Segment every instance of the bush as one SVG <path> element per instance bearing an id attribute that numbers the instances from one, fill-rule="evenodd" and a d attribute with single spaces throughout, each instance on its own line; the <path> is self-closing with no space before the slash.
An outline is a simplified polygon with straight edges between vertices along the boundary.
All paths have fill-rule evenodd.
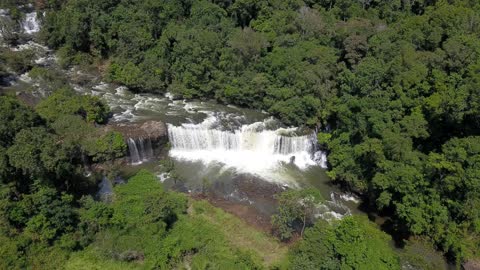
<path id="1" fill-rule="evenodd" d="M 383 232 L 377 229 L 375 225 L 370 222 L 364 217 L 355 216 L 345 218 L 332 224 L 321 221 L 316 223 L 314 227 L 307 229 L 304 239 L 295 247 L 290 251 L 290 264 L 289 269 L 374 269 L 385 270 L 400 269 L 399 260 L 390 246 L 391 238 Z"/>
<path id="2" fill-rule="evenodd" d="M 69 88 L 61 88 L 37 105 L 36 110 L 41 116 L 51 122 L 64 115 L 80 115 L 89 123 L 97 123 L 101 124 L 106 122 L 110 113 L 108 106 L 101 100 L 97 97 L 85 95 L 80 95 Z"/>
<path id="3" fill-rule="evenodd" d="M 33 66 L 34 52 L 31 50 L 13 51 L 7 50 L 2 52 L 3 56 L 3 58 L 5 58 L 6 65 L 15 72 L 19 74 L 25 73 L 26 72 L 30 70 Z"/>

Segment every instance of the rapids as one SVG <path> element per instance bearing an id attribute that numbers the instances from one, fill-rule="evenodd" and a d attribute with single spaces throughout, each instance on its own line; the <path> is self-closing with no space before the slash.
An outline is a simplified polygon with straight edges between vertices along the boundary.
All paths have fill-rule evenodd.
<path id="1" fill-rule="evenodd" d="M 34 12 L 27 13 L 23 22 L 22 21 L 23 32 L 26 34 L 32 34 L 36 33 L 40 31 L 40 24 L 37 18 L 37 14 L 34 10 Z"/>

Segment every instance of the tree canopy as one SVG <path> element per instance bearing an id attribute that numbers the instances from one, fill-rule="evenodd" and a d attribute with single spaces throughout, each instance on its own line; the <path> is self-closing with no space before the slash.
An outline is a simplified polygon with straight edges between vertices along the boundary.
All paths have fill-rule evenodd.
<path id="1" fill-rule="evenodd" d="M 314 227 L 307 229 L 304 238 L 291 252 L 289 269 L 394 269 L 400 269 L 399 260 L 389 245 L 390 237 L 386 234 L 380 231 L 365 218 L 356 216 L 352 217 L 346 217 L 332 225 L 325 222 L 317 222 Z"/>

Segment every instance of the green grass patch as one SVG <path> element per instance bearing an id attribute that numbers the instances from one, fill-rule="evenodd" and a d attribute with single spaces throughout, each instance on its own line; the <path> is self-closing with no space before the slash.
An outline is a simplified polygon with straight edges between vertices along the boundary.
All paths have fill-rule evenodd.
<path id="1" fill-rule="evenodd" d="M 277 265 L 285 259 L 288 249 L 286 245 L 281 243 L 279 240 L 265 233 L 254 228 L 234 215 L 227 213 L 221 209 L 213 206 L 206 201 L 202 200 L 200 201 L 192 200 L 189 210 L 189 215 L 193 217 L 199 217 L 207 221 L 216 228 L 216 230 L 224 235 L 231 245 L 243 250 L 249 250 L 255 253 L 261 258 L 264 265 L 269 266 Z"/>

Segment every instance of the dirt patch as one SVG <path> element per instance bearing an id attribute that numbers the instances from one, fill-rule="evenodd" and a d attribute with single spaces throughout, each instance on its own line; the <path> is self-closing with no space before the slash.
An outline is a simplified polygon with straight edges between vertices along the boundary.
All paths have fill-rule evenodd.
<path id="1" fill-rule="evenodd" d="M 257 229 L 272 234 L 271 215 L 276 212 L 277 204 L 275 196 L 285 190 L 285 188 L 275 183 L 268 182 L 251 175 L 239 175 L 234 178 L 230 184 L 223 182 L 217 182 L 207 188 L 205 192 L 200 189 L 190 193 L 191 198 L 208 200 L 213 205 L 243 220 L 248 224 Z"/>
<path id="2" fill-rule="evenodd" d="M 463 268 L 466 270 L 480 270 L 480 260 L 470 260 L 463 264 Z"/>

